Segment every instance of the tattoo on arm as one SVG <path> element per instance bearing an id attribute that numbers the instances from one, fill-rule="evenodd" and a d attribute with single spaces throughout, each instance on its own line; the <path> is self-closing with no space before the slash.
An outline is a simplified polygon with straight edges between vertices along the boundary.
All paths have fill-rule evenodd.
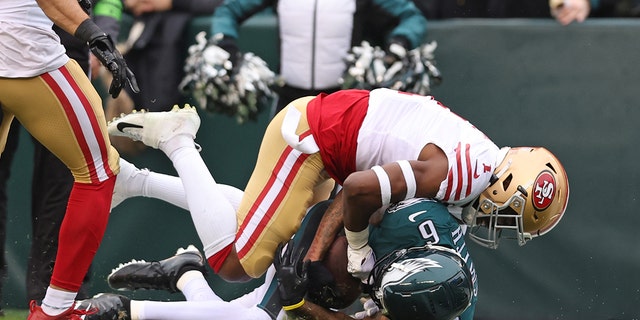
<path id="1" fill-rule="evenodd" d="M 332 203 L 331 203 L 323 216 L 314 238 L 313 242 L 306 255 L 305 260 L 318 261 L 322 260 L 324 256 L 332 244 L 336 236 L 343 226 L 343 209 L 342 192 L 339 192 Z"/>

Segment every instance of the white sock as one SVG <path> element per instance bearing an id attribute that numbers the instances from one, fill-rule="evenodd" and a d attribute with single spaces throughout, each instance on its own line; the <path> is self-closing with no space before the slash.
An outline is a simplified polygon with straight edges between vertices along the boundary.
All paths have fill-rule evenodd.
<path id="1" fill-rule="evenodd" d="M 73 304 L 76 298 L 77 292 L 72 292 L 55 289 L 51 287 L 48 287 L 44 298 L 41 306 L 43 311 L 48 315 L 53 316 L 58 315 L 69 309 Z"/>
<path id="2" fill-rule="evenodd" d="M 142 190 L 142 196 L 147 197 L 154 198 L 162 200 L 181 208 L 188 210 L 188 205 L 183 185 L 181 179 L 178 177 L 168 175 L 154 172 L 150 172 L 146 179 L 146 181 Z"/>
<path id="3" fill-rule="evenodd" d="M 215 294 L 204 277 L 204 275 L 199 271 L 191 270 L 184 273 L 178 280 L 176 286 L 184 295 L 187 301 L 222 301 L 222 299 Z"/>
<path id="4" fill-rule="evenodd" d="M 119 205 L 123 201 L 131 197 L 134 197 L 142 195 L 142 189 L 149 171 L 146 169 L 139 169 L 134 165 L 121 157 L 119 161 L 120 171 L 117 176 L 112 198 L 111 209 L 113 209 Z"/>
<path id="5" fill-rule="evenodd" d="M 219 188 L 199 153 L 195 148 L 191 138 L 181 135 L 166 142 L 162 150 L 169 156 L 183 184 L 190 213 L 200 239 L 203 245 L 203 249 L 206 257 L 210 257 L 234 241 L 237 225 L 236 211 Z M 177 140 L 183 141 L 179 144 Z"/>
<path id="6" fill-rule="evenodd" d="M 120 192 L 124 194 L 128 197 L 135 197 L 140 196 L 162 200 L 188 211 L 188 205 L 182 180 L 178 177 L 151 171 L 147 169 L 139 169 L 121 157 L 120 164 L 123 172 L 128 171 L 132 171 L 143 172 L 143 174 L 137 174 L 129 177 L 119 176 L 119 178 L 126 179 L 124 183 L 118 187 L 125 189 Z M 231 204 L 235 211 L 238 207 L 243 195 L 243 191 L 235 187 L 222 184 L 218 184 L 220 190 L 224 196 Z M 124 171 L 125 166 L 130 168 Z"/>

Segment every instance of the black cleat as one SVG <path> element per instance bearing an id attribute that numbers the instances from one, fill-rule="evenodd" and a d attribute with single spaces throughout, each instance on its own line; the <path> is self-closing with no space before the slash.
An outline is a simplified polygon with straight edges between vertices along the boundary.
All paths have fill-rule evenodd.
<path id="1" fill-rule="evenodd" d="M 200 252 L 195 246 L 189 245 L 186 249 L 182 248 L 178 249 L 175 255 L 163 260 L 150 262 L 133 260 L 114 269 L 108 277 L 108 282 L 111 288 L 122 291 L 127 290 L 149 289 L 154 290 L 164 290 L 174 293 L 179 291 L 177 288 L 177 282 L 181 275 L 190 270 L 198 270 L 204 274 L 206 272 L 204 256 Z"/>
<path id="2" fill-rule="evenodd" d="M 101 293 L 96 295 L 92 298 L 76 302 L 75 310 L 82 310 L 86 312 L 86 314 L 80 317 L 84 320 L 131 320 L 130 307 L 130 299 L 121 295 L 105 293 Z"/>

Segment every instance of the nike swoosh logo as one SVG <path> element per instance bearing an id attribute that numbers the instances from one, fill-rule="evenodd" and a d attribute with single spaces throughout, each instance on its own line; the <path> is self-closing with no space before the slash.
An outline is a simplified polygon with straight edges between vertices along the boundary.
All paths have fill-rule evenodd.
<path id="1" fill-rule="evenodd" d="M 415 222 L 416 221 L 415 218 L 420 215 L 427 212 L 428 211 L 423 210 L 421 211 L 419 211 L 410 215 L 408 218 L 411 222 Z"/>
<path id="2" fill-rule="evenodd" d="M 118 123 L 116 127 L 117 127 L 118 131 L 123 132 L 124 134 L 124 129 L 129 128 L 142 128 L 144 127 L 139 125 L 123 122 L 119 122 L 121 123 Z"/>

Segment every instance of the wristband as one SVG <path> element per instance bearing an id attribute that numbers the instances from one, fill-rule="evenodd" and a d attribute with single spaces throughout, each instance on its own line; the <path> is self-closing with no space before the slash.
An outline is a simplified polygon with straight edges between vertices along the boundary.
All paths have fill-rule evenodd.
<path id="1" fill-rule="evenodd" d="M 305 301 L 303 298 L 301 301 L 293 305 L 287 306 L 282 306 L 282 309 L 286 311 L 288 311 L 296 309 L 302 306 L 305 302 Z"/>
<path id="2" fill-rule="evenodd" d="M 100 27 L 93 22 L 89 17 L 79 25 L 74 34 L 75 37 L 87 43 L 89 43 L 91 40 L 103 35 L 107 35 L 100 28 Z"/>
<path id="3" fill-rule="evenodd" d="M 360 249 L 368 244 L 369 232 L 368 227 L 361 231 L 351 231 L 345 228 L 344 229 L 348 245 L 353 249 Z"/>

